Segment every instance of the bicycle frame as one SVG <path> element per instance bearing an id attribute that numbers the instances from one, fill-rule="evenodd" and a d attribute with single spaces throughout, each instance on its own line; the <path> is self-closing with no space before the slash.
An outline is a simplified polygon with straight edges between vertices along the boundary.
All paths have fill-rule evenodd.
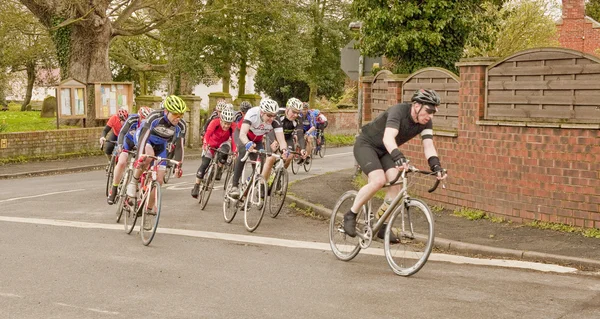
<path id="1" fill-rule="evenodd" d="M 368 227 L 372 230 L 371 234 L 378 232 L 392 214 L 397 208 L 399 204 L 404 203 L 410 199 L 408 192 L 408 173 L 419 173 L 427 175 L 432 175 L 434 172 L 421 171 L 413 166 L 409 166 L 408 170 L 402 170 L 394 180 L 384 185 L 383 188 L 385 188 L 400 184 L 403 185 L 400 191 L 394 198 L 386 210 L 374 225 L 371 225 L 371 222 L 374 218 L 370 202 L 364 205 L 366 208 L 366 212 L 365 220 Z M 357 236 L 366 241 L 371 240 L 371 238 L 367 238 L 362 232 L 357 232 Z M 434 192 L 440 182 L 438 179 L 435 184 L 428 192 Z"/>

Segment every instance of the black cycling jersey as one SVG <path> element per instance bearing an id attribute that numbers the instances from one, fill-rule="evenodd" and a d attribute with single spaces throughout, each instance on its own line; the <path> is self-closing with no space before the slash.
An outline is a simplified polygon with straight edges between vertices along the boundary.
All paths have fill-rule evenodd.
<path id="1" fill-rule="evenodd" d="M 396 140 L 397 145 L 402 145 L 417 135 L 421 134 L 422 139 L 433 138 L 433 124 L 431 120 L 424 125 L 414 122 L 411 116 L 411 103 L 401 103 L 391 107 L 362 128 L 361 136 L 371 145 L 382 150 L 386 150 L 383 140 L 384 132 L 386 127 L 394 128 L 399 130 Z"/>

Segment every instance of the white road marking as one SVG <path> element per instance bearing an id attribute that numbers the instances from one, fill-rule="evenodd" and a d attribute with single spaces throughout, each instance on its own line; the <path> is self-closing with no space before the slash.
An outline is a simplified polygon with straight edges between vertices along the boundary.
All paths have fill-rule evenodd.
<path id="1" fill-rule="evenodd" d="M 232 234 L 194 230 L 190 230 L 166 228 L 158 228 L 157 233 L 183 236 L 240 242 L 265 245 L 293 248 L 311 249 L 323 251 L 329 251 L 331 246 L 327 243 L 319 243 L 257 236 Z M 546 272 L 569 273 L 573 273 L 578 272 L 576 268 L 555 265 L 513 260 L 485 259 L 443 254 L 431 254 L 429 260 L 455 263 L 460 264 L 472 264 L 476 265 L 528 269 Z M 115 230 L 123 231 L 123 226 L 118 224 L 106 224 L 74 221 L 32 218 L 26 218 L 6 216 L 0 216 L 0 221 L 66 227 Z M 361 251 L 361 254 L 384 256 L 383 249 L 372 248 L 370 249 Z"/>
<path id="2" fill-rule="evenodd" d="M 56 305 L 72 308 L 80 309 L 98 313 L 108 314 L 117 315 L 120 313 L 111 311 L 103 310 L 92 308 L 78 307 L 80 306 L 71 305 L 57 302 Z"/>
<path id="3" fill-rule="evenodd" d="M 24 199 L 34 198 L 48 196 L 58 194 L 69 193 L 74 192 L 83 191 L 86 189 L 74 189 L 76 190 L 71 190 L 55 192 L 47 193 L 36 195 L 20 197 L 11 198 L 3 200 L 0 200 L 0 203 Z"/>
<path id="4" fill-rule="evenodd" d="M 353 154 L 353 152 L 346 152 L 342 153 L 330 154 L 332 155 L 328 154 L 327 154 L 323 157 L 331 157 L 342 156 L 346 155 Z"/>
<path id="5" fill-rule="evenodd" d="M 23 298 L 22 296 L 10 293 L 4 293 L 0 292 L 0 297 L 15 298 Z"/>

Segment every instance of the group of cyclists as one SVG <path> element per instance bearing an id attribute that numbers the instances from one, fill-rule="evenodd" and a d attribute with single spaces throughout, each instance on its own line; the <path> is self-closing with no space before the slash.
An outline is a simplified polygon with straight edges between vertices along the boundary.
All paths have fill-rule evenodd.
<path id="1" fill-rule="evenodd" d="M 228 154 L 236 154 L 229 196 L 237 199 L 240 195 L 239 184 L 244 165 L 242 161 L 248 151 L 251 159 L 255 159 L 258 155 L 255 151 L 267 149 L 274 153 L 279 153 L 287 169 L 292 159 L 291 152 L 299 150 L 302 161 L 311 161 L 312 148 L 315 144 L 316 133 L 327 127 L 327 117 L 317 110 L 310 110 L 307 103 L 291 97 L 281 109 L 276 101 L 264 97 L 258 106 L 253 106 L 248 102 L 242 102 L 238 112 L 234 111 L 233 105 L 220 100 L 204 125 L 202 162 L 197 171 L 195 183 L 191 191 L 191 196 L 197 199 L 200 185 L 212 158 L 216 156 L 220 169 L 226 164 Z M 391 107 L 362 128 L 354 146 L 354 157 L 364 173 L 368 176 L 368 183 L 359 190 L 351 208 L 344 216 L 344 231 L 350 237 L 356 236 L 356 213 L 374 194 L 397 175 L 399 171 L 408 167 L 408 161 L 398 147 L 417 135 L 421 135 L 425 156 L 432 171 L 437 173 L 437 179 L 446 179 L 446 171 L 442 169 L 433 141 L 432 119 L 440 102 L 440 96 L 433 90 L 420 89 L 413 94 L 410 103 L 401 103 Z M 137 114 L 128 115 L 127 110 L 120 110 L 110 118 L 101 138 L 101 142 L 108 140 L 114 142 L 104 148 L 108 156 L 116 144 L 121 153 L 115 171 L 112 189 L 108 197 L 108 204 L 113 204 L 116 191 L 122 176 L 128 153 L 137 148 L 137 165 L 131 181 L 127 187 L 127 195 L 132 197 L 136 195 L 141 170 L 152 162 L 143 158 L 143 154 L 155 155 L 165 158 L 171 153 L 174 160 L 182 162 L 184 153 L 184 139 L 187 125 L 182 118 L 186 110 L 185 102 L 179 97 L 172 95 L 163 100 L 162 109 L 154 111 L 146 107 L 141 107 Z M 269 155 L 264 162 L 262 175 L 267 181 L 276 159 Z M 399 186 L 387 188 L 384 205 L 398 194 Z M 165 166 L 159 167 L 158 182 L 162 184 L 165 171 Z M 175 168 L 175 175 L 182 176 L 181 164 Z M 218 171 L 216 179 L 221 179 Z M 389 241 L 398 241 L 397 237 Z"/>
<path id="2" fill-rule="evenodd" d="M 198 198 L 200 185 L 214 156 L 219 166 L 215 179 L 220 180 L 224 165 L 227 163 L 229 154 L 237 154 L 234 166 L 231 196 L 236 199 L 239 195 L 239 181 L 243 168 L 242 159 L 247 151 L 253 151 L 268 148 L 272 152 L 281 154 L 287 169 L 292 159 L 290 152 L 296 145 L 301 155 L 300 161 L 310 161 L 317 130 L 323 130 L 327 125 L 327 117 L 317 110 L 310 110 L 307 104 L 294 97 L 288 100 L 285 107 L 280 108 L 277 102 L 271 99 L 264 98 L 257 107 L 246 101 L 241 102 L 238 112 L 232 105 L 222 100 L 217 101 L 215 109 L 209 116 L 202 130 L 202 161 L 196 173 L 196 179 L 191 191 L 191 197 Z M 128 114 L 127 109 L 121 108 L 109 119 L 100 139 L 107 157 L 117 153 L 118 159 L 114 169 L 112 186 L 107 199 L 109 206 L 114 204 L 117 191 L 127 164 L 127 160 L 131 152 L 135 152 L 136 164 L 132 179 L 126 187 L 128 196 L 135 197 L 138 191 L 140 174 L 153 162 L 146 155 L 158 156 L 164 158 L 171 158 L 182 163 L 184 155 L 185 136 L 187 125 L 183 118 L 187 109 L 184 100 L 171 94 L 161 104 L 161 110 L 153 110 L 142 105 L 136 114 Z M 275 162 L 275 157 L 268 157 L 263 168 L 263 177 L 268 177 Z M 162 186 L 167 165 L 159 163 L 157 180 Z M 182 173 L 181 164 L 175 167 L 175 175 L 180 177 Z M 252 159 L 257 155 L 252 153 Z"/>

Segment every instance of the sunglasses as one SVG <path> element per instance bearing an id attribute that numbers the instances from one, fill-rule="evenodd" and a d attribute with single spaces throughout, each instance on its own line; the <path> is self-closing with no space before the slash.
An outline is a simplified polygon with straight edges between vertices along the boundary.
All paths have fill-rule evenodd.
<path id="1" fill-rule="evenodd" d="M 300 111 L 291 110 L 292 114 L 295 115 L 300 115 Z"/>
<path id="2" fill-rule="evenodd" d="M 437 110 L 434 106 L 425 104 L 423 106 L 425 107 L 425 111 L 429 114 L 434 114 L 438 111 Z"/>
<path id="3" fill-rule="evenodd" d="M 184 115 L 184 113 L 170 113 L 176 118 L 182 118 Z"/>
<path id="4" fill-rule="evenodd" d="M 276 114 L 264 113 L 267 117 L 272 118 L 273 118 L 277 115 Z"/>

